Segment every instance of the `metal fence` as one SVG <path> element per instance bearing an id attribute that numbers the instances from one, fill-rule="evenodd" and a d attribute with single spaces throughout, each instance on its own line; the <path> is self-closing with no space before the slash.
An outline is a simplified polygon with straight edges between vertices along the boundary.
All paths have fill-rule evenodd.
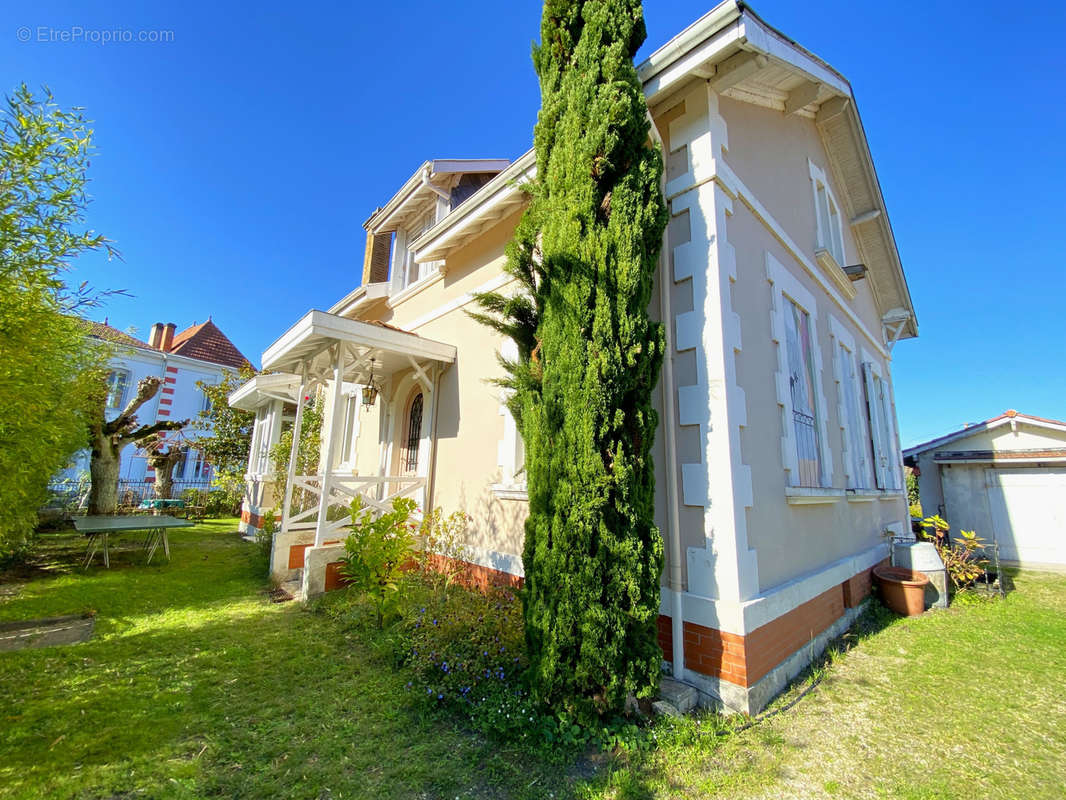
<path id="1" fill-rule="evenodd" d="M 56 481 L 49 485 L 50 498 L 45 508 L 73 511 L 85 508 L 88 503 L 89 483 L 87 478 Z M 118 500 L 120 506 L 135 506 L 147 499 L 155 497 L 155 482 L 142 479 L 118 479 Z M 172 485 L 171 497 L 180 499 L 187 490 L 195 490 L 205 496 L 212 488 L 209 480 L 175 480 Z"/>

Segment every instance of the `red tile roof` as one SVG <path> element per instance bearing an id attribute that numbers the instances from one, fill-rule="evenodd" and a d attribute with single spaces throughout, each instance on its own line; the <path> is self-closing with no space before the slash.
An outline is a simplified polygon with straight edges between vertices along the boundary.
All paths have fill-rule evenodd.
<path id="1" fill-rule="evenodd" d="M 195 358 L 239 369 L 250 362 L 245 357 L 209 318 L 207 321 L 189 328 L 175 335 L 169 352 L 192 358 Z"/>
<path id="2" fill-rule="evenodd" d="M 81 319 L 81 323 L 87 330 L 89 336 L 123 346 L 151 349 L 147 343 L 137 339 L 130 335 L 105 323 Z"/>

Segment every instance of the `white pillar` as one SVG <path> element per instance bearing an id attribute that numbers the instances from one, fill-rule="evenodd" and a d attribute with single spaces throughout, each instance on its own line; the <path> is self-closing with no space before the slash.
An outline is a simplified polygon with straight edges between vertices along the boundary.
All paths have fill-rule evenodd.
<path id="1" fill-rule="evenodd" d="M 293 435 L 289 461 L 287 469 L 287 477 L 281 524 L 281 530 L 286 530 L 291 512 L 291 503 L 301 435 L 305 394 L 308 388 L 308 364 L 304 363 L 302 370 L 301 381 L 297 398 L 296 413 L 293 428 Z"/>
<path id="2" fill-rule="evenodd" d="M 335 433 L 343 423 L 343 385 L 344 361 L 347 348 L 345 342 L 337 342 L 333 374 L 332 408 L 327 431 L 323 432 L 326 444 L 322 462 L 321 491 L 316 528 L 315 547 L 321 547 L 325 539 L 334 454 L 336 448 L 335 441 Z"/>
<path id="3" fill-rule="evenodd" d="M 422 489 L 423 493 L 422 510 L 427 517 L 433 509 L 433 493 L 435 486 L 436 462 L 437 424 L 439 409 L 439 396 L 440 380 L 442 371 L 439 365 L 435 363 L 431 368 L 430 405 L 428 424 L 428 444 L 424 467 L 426 482 Z"/>

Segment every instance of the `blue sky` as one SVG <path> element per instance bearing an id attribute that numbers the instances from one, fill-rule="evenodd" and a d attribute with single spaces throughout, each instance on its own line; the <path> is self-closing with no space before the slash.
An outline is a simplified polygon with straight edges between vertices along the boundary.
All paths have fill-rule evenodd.
<path id="1" fill-rule="evenodd" d="M 98 153 L 92 165 L 90 225 L 115 241 L 125 260 L 81 259 L 74 277 L 102 288 L 125 288 L 134 299 L 114 299 L 98 315 L 120 328 L 135 326 L 143 337 L 154 320 L 186 326 L 210 316 L 252 360 L 309 307 L 327 308 L 359 281 L 364 239 L 362 223 L 427 157 L 515 157 L 527 149 L 540 99 L 528 52 L 539 29 L 539 2 L 442 4 L 402 0 L 376 5 L 373 18 L 352 3 L 261 2 L 253 6 L 212 2 L 87 4 L 45 1 L 8 8 L 0 35 L 0 88 L 49 85 L 61 106 L 83 105 L 95 124 Z M 894 372 L 902 442 L 906 446 L 1012 408 L 1043 416 L 1066 419 L 1066 270 L 1060 242 L 1066 210 L 1066 91 L 1062 82 L 1066 6 L 1031 2 L 1004 14 L 1002 4 L 933 2 L 860 5 L 850 2 L 759 0 L 756 13 L 843 72 L 855 90 L 918 315 L 921 336 L 896 346 Z M 672 0 L 645 4 L 649 35 L 640 59 L 709 9 L 714 0 Z M 172 31 L 167 43 L 100 43 L 97 31 Z"/>

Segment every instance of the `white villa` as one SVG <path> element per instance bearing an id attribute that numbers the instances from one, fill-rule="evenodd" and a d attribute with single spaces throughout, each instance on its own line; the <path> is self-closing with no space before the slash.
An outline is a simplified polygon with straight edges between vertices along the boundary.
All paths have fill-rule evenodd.
<path id="1" fill-rule="evenodd" d="M 733 0 L 725 0 L 638 66 L 666 169 L 664 189 L 671 213 L 650 313 L 666 323 L 668 351 L 655 399 L 661 422 L 655 444 L 657 519 L 666 547 L 659 638 L 673 676 L 699 688 L 703 703 L 756 712 L 856 617 L 870 589 L 870 569 L 890 556 L 886 534 L 908 531 L 891 375 L 893 345 L 917 334 L 917 323 L 877 176 L 850 85 L 843 76 Z M 263 353 L 263 375 L 236 390 L 230 403 L 257 412 L 242 528 L 257 529 L 266 510 L 279 509 L 271 569 L 276 580 L 298 580 L 305 596 L 331 588 L 344 534 L 344 510 L 356 493 L 379 505 L 400 494 L 416 497 L 422 509 L 464 510 L 472 516 L 468 570 L 478 580 L 520 581 L 525 501 L 522 442 L 491 378 L 499 375 L 498 356 L 514 346 L 467 317 L 475 292 L 508 289 L 504 251 L 526 202 L 519 186 L 536 174 L 532 151 L 514 160 L 427 160 L 369 220 L 362 284 L 324 310 L 309 311 Z M 320 475 L 289 474 L 289 494 L 274 496 L 268 452 L 286 424 L 301 428 L 305 399 L 321 391 L 325 416 Z M 372 405 L 363 405 L 363 388 L 380 390 Z"/>
<path id="2" fill-rule="evenodd" d="M 113 343 L 116 352 L 109 362 L 108 389 L 105 410 L 108 419 L 114 418 L 136 394 L 138 384 L 144 377 L 159 376 L 163 382 L 161 389 L 136 415 L 142 425 L 169 419 L 196 419 L 201 411 L 208 408 L 208 399 L 197 383 L 218 384 L 227 372 L 234 373 L 249 362 L 217 326 L 209 319 L 178 332 L 174 323 L 156 323 L 151 326 L 148 342 L 142 341 L 106 323 L 86 322 L 89 336 Z M 130 443 L 121 452 L 119 478 L 122 492 L 131 492 L 139 498 L 151 488 L 155 476 L 143 450 Z M 211 466 L 202 452 L 191 445 L 182 460 L 175 466 L 173 476 L 179 490 L 183 484 L 207 489 L 211 474 Z M 60 478 L 77 479 L 88 474 L 90 458 L 88 450 L 78 452 L 69 468 L 60 473 Z M 181 432 L 181 438 L 192 441 L 200 435 L 198 431 L 188 429 Z"/>

